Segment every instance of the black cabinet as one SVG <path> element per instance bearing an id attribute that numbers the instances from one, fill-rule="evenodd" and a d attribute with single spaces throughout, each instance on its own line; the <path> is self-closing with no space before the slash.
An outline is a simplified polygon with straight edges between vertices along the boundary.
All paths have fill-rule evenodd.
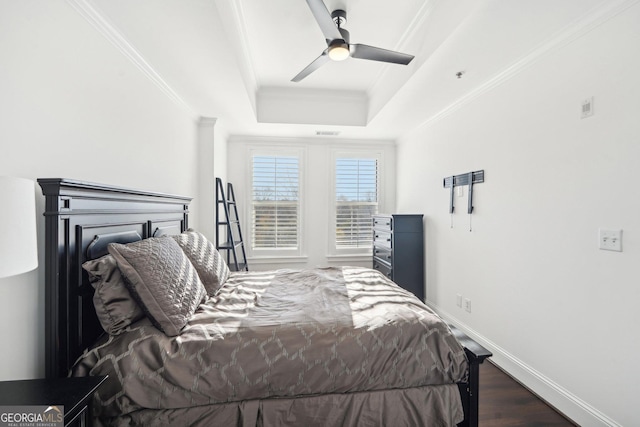
<path id="1" fill-rule="evenodd" d="M 415 294 L 420 300 L 425 301 L 424 286 L 424 253 L 423 214 L 379 214 L 373 216 L 373 268 L 381 272 L 399 285 Z"/>

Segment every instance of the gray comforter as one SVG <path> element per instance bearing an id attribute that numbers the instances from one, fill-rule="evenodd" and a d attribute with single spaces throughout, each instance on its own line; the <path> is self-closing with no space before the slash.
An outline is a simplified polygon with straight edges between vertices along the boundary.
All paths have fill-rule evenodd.
<path id="1" fill-rule="evenodd" d="M 234 273 L 215 296 L 206 300 L 177 337 L 168 337 L 154 327 L 145 319 L 134 324 L 126 333 L 106 338 L 82 356 L 73 369 L 72 375 L 110 375 L 106 385 L 99 390 L 94 411 L 102 418 L 119 417 L 128 414 L 149 414 L 149 409 L 169 410 L 173 414 L 180 414 L 188 408 L 224 408 L 226 404 L 253 402 L 285 402 L 296 396 L 300 405 L 306 398 L 316 398 L 320 395 L 350 395 L 351 399 L 363 392 L 405 389 L 413 393 L 434 386 L 445 385 L 448 402 L 444 406 L 459 418 L 462 411 L 454 383 L 466 379 L 467 363 L 463 350 L 443 321 L 415 297 L 374 270 L 356 267 L 343 267 L 306 270 L 281 270 L 264 272 Z"/>

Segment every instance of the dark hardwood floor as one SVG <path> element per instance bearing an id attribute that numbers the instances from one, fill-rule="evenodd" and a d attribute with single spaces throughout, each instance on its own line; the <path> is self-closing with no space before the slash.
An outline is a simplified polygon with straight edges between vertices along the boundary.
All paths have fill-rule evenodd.
<path id="1" fill-rule="evenodd" d="M 486 360 L 480 367 L 479 418 L 479 427 L 514 427 L 521 426 L 532 427 L 553 426 L 572 427 L 574 424 L 490 362 Z"/>

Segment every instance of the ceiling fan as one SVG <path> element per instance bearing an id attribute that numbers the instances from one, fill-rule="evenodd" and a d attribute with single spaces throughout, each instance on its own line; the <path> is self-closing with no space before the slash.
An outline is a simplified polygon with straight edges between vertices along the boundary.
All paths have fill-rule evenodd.
<path id="1" fill-rule="evenodd" d="M 332 11 L 331 15 L 322 0 L 306 0 L 313 14 L 325 37 L 328 47 L 323 51 L 321 55 L 312 62 L 293 78 L 291 82 L 299 82 L 313 72 L 330 60 L 339 61 L 346 59 L 350 56 L 354 58 L 407 65 L 415 56 L 362 44 L 350 44 L 350 36 L 348 31 L 341 26 L 346 22 L 346 12 L 340 9 Z"/>

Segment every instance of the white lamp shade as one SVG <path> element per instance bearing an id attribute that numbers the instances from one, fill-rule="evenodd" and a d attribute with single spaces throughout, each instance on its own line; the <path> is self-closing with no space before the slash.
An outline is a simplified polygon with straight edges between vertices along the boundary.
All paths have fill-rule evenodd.
<path id="1" fill-rule="evenodd" d="M 33 270 L 38 266 L 36 226 L 36 219 L 34 182 L 26 179 L 10 177 L 0 177 L 0 199 L 2 203 L 0 210 L 0 278 L 6 277 L 23 273 Z"/>

